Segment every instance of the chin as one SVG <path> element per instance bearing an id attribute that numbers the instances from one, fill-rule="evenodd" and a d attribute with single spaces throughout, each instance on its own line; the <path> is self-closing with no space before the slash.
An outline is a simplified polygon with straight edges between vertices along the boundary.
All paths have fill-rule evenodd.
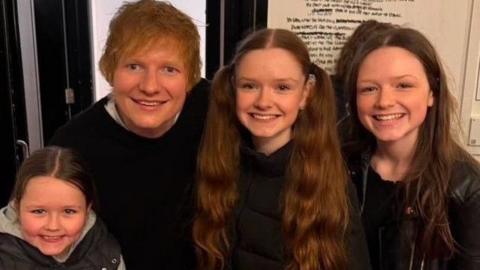
<path id="1" fill-rule="evenodd" d="M 377 140 L 383 142 L 395 142 L 400 140 L 404 137 L 400 136 L 376 136 Z"/>
<path id="2" fill-rule="evenodd" d="M 256 138 L 268 139 L 269 138 L 273 137 L 275 134 L 272 132 L 255 132 L 251 131 L 252 136 Z"/>
<path id="3" fill-rule="evenodd" d="M 51 250 L 52 249 L 46 250 L 40 250 L 44 255 L 51 256 L 59 256 L 65 254 L 67 250 L 67 248 L 63 248 L 65 249 L 57 250 L 59 249 Z"/>

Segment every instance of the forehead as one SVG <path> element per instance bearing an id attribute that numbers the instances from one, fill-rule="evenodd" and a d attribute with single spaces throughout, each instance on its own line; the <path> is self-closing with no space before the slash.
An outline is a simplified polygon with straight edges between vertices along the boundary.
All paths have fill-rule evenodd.
<path id="1" fill-rule="evenodd" d="M 131 47 L 126 48 L 120 59 L 121 61 L 129 58 L 136 57 L 144 57 L 153 54 L 161 52 L 167 57 L 172 60 L 179 61 L 185 64 L 185 50 L 183 44 L 175 38 L 159 38 L 151 40 L 147 42 L 135 42 L 138 43 L 130 46 Z"/>
<path id="2" fill-rule="evenodd" d="M 299 76 L 303 74 L 301 63 L 298 60 L 292 53 L 287 50 L 279 48 L 267 48 L 263 49 L 255 49 L 245 54 L 240 60 L 236 71 L 238 76 L 247 75 L 252 76 L 264 74 L 268 74 L 272 76 L 286 77 L 293 76 Z"/>
<path id="3" fill-rule="evenodd" d="M 393 76 L 412 75 L 425 77 L 426 75 L 423 65 L 416 55 L 407 50 L 400 47 L 394 47 L 390 46 L 388 47 L 382 47 L 374 50 L 367 55 L 362 62 L 359 69 L 359 78 L 366 76 L 385 76 L 389 75 Z"/>
<path id="4" fill-rule="evenodd" d="M 72 205 L 85 204 L 85 197 L 82 191 L 72 183 L 54 177 L 46 176 L 38 176 L 30 179 L 27 184 L 23 195 L 20 201 L 21 205 L 39 204 L 42 205 L 60 205 L 67 204 Z"/>

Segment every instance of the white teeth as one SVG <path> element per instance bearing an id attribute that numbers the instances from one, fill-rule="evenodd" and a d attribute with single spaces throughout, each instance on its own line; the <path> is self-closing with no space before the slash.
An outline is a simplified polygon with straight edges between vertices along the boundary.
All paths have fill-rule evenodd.
<path id="1" fill-rule="evenodd" d="M 263 114 L 250 114 L 254 117 L 253 118 L 261 120 L 267 120 L 271 119 L 276 118 L 276 115 L 270 115 L 272 114 L 267 115 Z"/>
<path id="2" fill-rule="evenodd" d="M 57 240 L 61 238 L 61 236 L 42 236 L 42 238 L 44 238 L 46 240 Z"/>
<path id="3" fill-rule="evenodd" d="M 374 118 L 381 121 L 385 121 L 398 119 L 402 117 L 403 115 L 402 113 L 398 113 L 396 114 L 380 115 L 375 115 Z"/>
<path id="4" fill-rule="evenodd" d="M 157 106 L 161 104 L 161 102 L 155 101 L 147 101 L 137 100 L 138 103 L 142 105 L 149 106 Z"/>

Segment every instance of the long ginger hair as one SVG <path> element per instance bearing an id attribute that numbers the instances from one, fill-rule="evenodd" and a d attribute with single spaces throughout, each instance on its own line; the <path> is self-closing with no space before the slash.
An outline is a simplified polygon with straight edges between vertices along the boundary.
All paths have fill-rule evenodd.
<path id="1" fill-rule="evenodd" d="M 200 269 L 223 269 L 231 253 L 229 235 L 233 210 L 239 197 L 238 188 L 240 161 L 239 152 L 242 128 L 236 116 L 235 107 L 235 89 L 233 84 L 236 68 L 245 55 L 253 50 L 269 48 L 280 48 L 289 51 L 301 65 L 306 79 L 311 73 L 316 79 L 308 97 L 305 108 L 300 112 L 293 127 L 293 148 L 286 174 L 286 184 L 281 204 L 283 215 L 282 221 L 288 265 L 288 269 L 312 270 L 317 269 L 346 269 L 345 233 L 349 217 L 349 204 L 346 193 L 347 178 L 340 150 L 339 141 L 335 125 L 336 119 L 334 93 L 328 76 L 324 70 L 311 63 L 306 46 L 295 34 L 287 30 L 277 29 L 265 29 L 253 33 L 241 43 L 231 63 L 218 71 L 213 80 L 206 125 L 199 154 L 197 168 L 198 186 L 197 194 L 198 210 L 193 229 L 193 237 L 196 244 Z"/>
<path id="2" fill-rule="evenodd" d="M 455 245 L 448 219 L 448 196 L 454 167 L 458 161 L 465 162 L 474 168 L 478 168 L 478 163 L 463 149 L 458 141 L 458 118 L 455 113 L 456 103 L 448 87 L 447 78 L 439 57 L 434 48 L 425 36 L 416 30 L 408 28 L 393 27 L 373 35 L 359 47 L 351 63 L 351 67 L 346 78 L 345 88 L 348 92 L 351 117 L 350 118 L 350 138 L 349 142 L 350 154 L 357 155 L 362 152 L 375 150 L 376 144 L 375 137 L 363 127 L 358 118 L 356 99 L 356 85 L 360 67 L 365 58 L 374 50 L 384 47 L 398 47 L 406 50 L 413 54 L 422 64 L 431 90 L 434 98 L 434 105 L 428 108 L 426 117 L 420 128 L 410 168 L 403 180 L 404 186 L 402 201 L 406 206 L 413 206 L 418 212 L 420 220 L 419 227 L 419 236 L 416 240 L 417 244 L 417 253 L 430 259 L 442 256 L 451 256 L 455 251 Z"/>

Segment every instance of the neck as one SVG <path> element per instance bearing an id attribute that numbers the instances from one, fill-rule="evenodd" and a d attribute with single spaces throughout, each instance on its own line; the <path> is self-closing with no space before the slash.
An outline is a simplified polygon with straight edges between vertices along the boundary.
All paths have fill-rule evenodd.
<path id="1" fill-rule="evenodd" d="M 403 180 L 407 173 L 410 167 L 414 152 L 415 144 L 409 145 L 405 145 L 404 143 L 392 142 L 377 142 L 377 147 L 372 157 L 371 164 L 377 173 L 384 179 L 392 181 L 399 181 Z"/>
<path id="2" fill-rule="evenodd" d="M 268 156 L 270 155 L 285 145 L 289 142 L 289 140 L 283 141 L 274 141 L 263 138 L 255 137 L 252 140 L 255 150 Z"/>

